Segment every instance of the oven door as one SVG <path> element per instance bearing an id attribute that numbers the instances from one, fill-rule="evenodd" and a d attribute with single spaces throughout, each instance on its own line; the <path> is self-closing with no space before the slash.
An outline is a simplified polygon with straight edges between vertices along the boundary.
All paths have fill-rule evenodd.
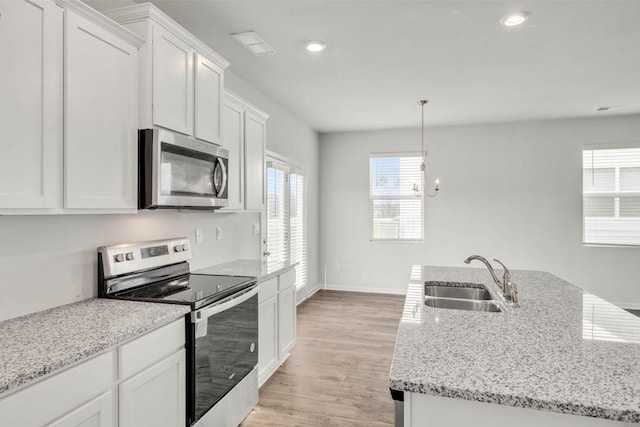
<path id="1" fill-rule="evenodd" d="M 182 208 L 213 209 L 228 206 L 228 152 L 224 148 L 161 129 L 155 129 L 148 133 L 140 133 L 141 136 L 153 139 L 142 143 L 140 155 L 145 158 L 140 167 L 145 182 L 141 184 L 141 188 L 148 189 L 144 208 Z"/>
<path id="2" fill-rule="evenodd" d="M 258 361 L 258 285 L 254 285 L 217 303 L 205 307 L 192 313 L 189 333 L 192 353 L 187 367 L 189 383 L 188 409 L 189 424 L 195 423 L 239 382 L 254 369 Z"/>

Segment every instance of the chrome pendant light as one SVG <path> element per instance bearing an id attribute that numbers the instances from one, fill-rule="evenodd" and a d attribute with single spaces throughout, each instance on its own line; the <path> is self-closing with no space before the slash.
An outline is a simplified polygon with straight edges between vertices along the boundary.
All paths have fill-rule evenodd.
<path id="1" fill-rule="evenodd" d="M 420 185 L 414 183 L 414 187 L 413 190 L 417 198 L 422 196 L 422 186 L 424 185 L 426 169 L 426 158 L 428 154 L 428 151 L 425 151 L 424 144 L 424 108 L 428 101 L 429 100 L 419 100 L 418 103 L 421 107 L 421 153 L 422 161 L 420 165 L 421 177 L 421 181 L 422 181 Z M 436 197 L 438 193 L 439 189 L 439 179 L 435 179 L 434 193 L 424 193 L 429 197 Z"/>

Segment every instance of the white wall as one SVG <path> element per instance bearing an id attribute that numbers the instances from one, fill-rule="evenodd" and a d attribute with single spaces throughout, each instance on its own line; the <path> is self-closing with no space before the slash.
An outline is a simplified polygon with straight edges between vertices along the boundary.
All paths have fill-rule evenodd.
<path id="1" fill-rule="evenodd" d="M 240 258 L 258 259 L 259 255 L 259 235 L 253 235 L 252 223 L 259 220 L 259 213 L 244 213 L 226 214 L 214 212 L 141 211 L 137 214 L 123 215 L 8 216 L 0 216 L 0 321 L 6 319 L 87 298 L 97 295 L 97 273 L 96 250 L 97 246 L 186 236 L 191 239 L 193 255 L 192 268 L 200 268 Z M 195 227 L 203 227 L 203 244 L 195 244 Z M 222 227 L 222 240 L 215 241 L 215 226 Z"/>
<path id="2" fill-rule="evenodd" d="M 629 307 L 640 306 L 640 249 L 622 248 L 586 247 L 582 245 L 582 159 L 581 146 L 585 144 L 640 142 L 640 115 L 617 117 L 457 127 L 426 128 L 426 144 L 430 152 L 427 164 L 429 183 L 438 176 L 442 181 L 439 197 L 426 200 L 425 214 L 426 222 L 424 243 L 370 242 L 369 183 L 369 152 L 420 151 L 420 129 L 341 133 L 321 135 L 321 225 L 320 264 L 327 267 L 327 284 L 350 289 L 404 292 L 410 267 L 414 263 L 461 266 L 468 255 L 477 254 L 500 259 L 513 269 L 536 269 L 549 271 L 605 298 Z"/>
<path id="3" fill-rule="evenodd" d="M 306 288 L 298 291 L 298 302 L 317 289 L 319 273 L 318 263 L 319 255 L 319 168 L 319 135 L 305 123 L 284 109 L 261 92 L 254 89 L 230 70 L 225 73 L 225 86 L 261 109 L 270 114 L 267 124 L 267 149 L 296 162 L 304 166 L 307 172 L 308 198 L 307 212 L 308 228 L 308 274 L 309 282 Z"/>

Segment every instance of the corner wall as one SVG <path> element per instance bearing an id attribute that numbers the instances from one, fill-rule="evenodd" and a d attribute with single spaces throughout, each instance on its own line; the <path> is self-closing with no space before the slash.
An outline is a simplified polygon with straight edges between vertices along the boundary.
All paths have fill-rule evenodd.
<path id="1" fill-rule="evenodd" d="M 431 184 L 437 176 L 442 180 L 439 196 L 425 201 L 425 241 L 420 243 L 370 241 L 369 180 L 369 152 L 420 151 L 420 129 L 414 129 L 326 134 L 321 135 L 321 222 L 320 265 L 327 268 L 327 284 L 336 288 L 402 293 L 406 287 L 410 266 L 419 263 L 435 265 L 464 266 L 463 260 L 472 253 L 500 259 L 512 269 L 535 269 L 549 271 L 604 298 L 627 307 L 640 307 L 640 248 L 588 247 L 582 245 L 582 144 L 640 143 L 640 115 L 614 117 L 473 126 L 426 128 L 425 143 L 429 152 L 427 163 L 427 182 Z"/>

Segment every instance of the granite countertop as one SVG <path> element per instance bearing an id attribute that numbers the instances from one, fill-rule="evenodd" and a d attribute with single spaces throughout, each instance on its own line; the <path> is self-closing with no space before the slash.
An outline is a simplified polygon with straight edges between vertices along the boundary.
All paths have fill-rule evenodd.
<path id="1" fill-rule="evenodd" d="M 265 281 L 295 267 L 298 263 L 292 263 L 282 264 L 275 266 L 266 266 L 259 260 L 247 260 L 243 259 L 219 264 L 209 267 L 193 271 L 194 274 L 212 274 L 238 276 L 248 276 L 255 277 L 260 281 Z"/>
<path id="2" fill-rule="evenodd" d="M 414 266 L 397 338 L 390 375 L 390 389 L 433 395 L 622 421 L 640 423 L 640 318 L 549 273 L 537 271 L 512 271 L 513 281 L 518 284 L 521 307 L 502 313 L 477 312 L 427 307 L 423 304 L 424 282 L 428 280 L 481 283 L 496 288 L 487 269 Z"/>
<path id="3" fill-rule="evenodd" d="M 94 298 L 0 322 L 0 398 L 3 393 L 24 385 L 38 378 L 87 358 L 102 351 L 119 345 L 137 336 L 180 318 L 190 311 L 190 306 Z"/>

